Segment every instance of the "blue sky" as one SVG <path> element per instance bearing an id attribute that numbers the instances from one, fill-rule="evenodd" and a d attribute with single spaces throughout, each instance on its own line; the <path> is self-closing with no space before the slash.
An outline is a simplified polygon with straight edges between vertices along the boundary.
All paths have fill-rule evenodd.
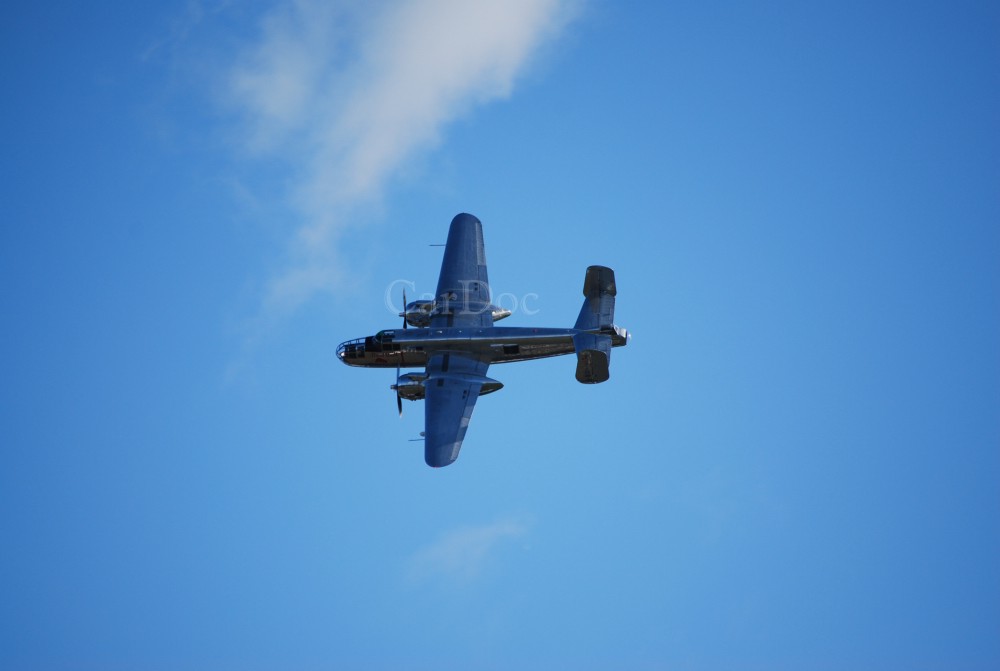
<path id="1" fill-rule="evenodd" d="M 1000 667 L 1000 432 L 1000 12 L 988 2 L 707 3 L 513 2 L 493 7 L 436 0 L 326 4 L 303 2 L 178 2 L 17 7 L 0 22 L 3 78 L 0 387 L 0 667 L 30 669 L 973 669 Z M 423 465 L 418 402 L 396 418 L 390 373 L 346 368 L 333 357 L 336 343 L 398 324 L 384 300 L 394 281 L 433 291 L 448 223 L 461 210 L 483 220 L 493 291 L 530 301 L 504 324 L 568 327 L 579 310 L 584 269 L 595 262 L 616 268 L 619 291 L 616 320 L 635 334 L 630 347 L 615 350 L 608 384 L 579 385 L 571 357 L 492 368 L 506 388 L 480 402 L 458 463 L 437 471 Z"/>

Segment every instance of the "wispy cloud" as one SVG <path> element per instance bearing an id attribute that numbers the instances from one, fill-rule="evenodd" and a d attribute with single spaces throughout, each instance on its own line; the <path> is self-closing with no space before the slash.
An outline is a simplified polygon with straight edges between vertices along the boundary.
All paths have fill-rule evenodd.
<path id="1" fill-rule="evenodd" d="M 526 523 L 512 519 L 505 519 L 484 526 L 470 527 L 463 527 L 444 534 L 435 542 L 421 549 L 409 561 L 409 577 L 416 582 L 435 577 L 439 577 L 460 582 L 467 582 L 479 576 L 490 556 L 503 542 L 524 535 L 528 529 Z"/>
<path id="2" fill-rule="evenodd" d="M 575 0 L 404 0 L 382 3 L 333 3 L 316 0 L 283 1 L 261 21 L 257 38 L 239 53 L 238 60 L 229 71 L 225 90 L 243 125 L 246 145 L 252 153 L 290 166 L 289 198 L 299 218 L 290 241 L 286 266 L 269 281 L 263 301 L 264 313 L 290 312 L 318 293 L 334 291 L 343 272 L 336 245 L 353 209 L 378 201 L 395 171 L 418 152 L 439 144 L 445 125 L 477 105 L 509 96 L 518 76 L 523 73 L 541 46 L 556 36 L 574 14 Z"/>

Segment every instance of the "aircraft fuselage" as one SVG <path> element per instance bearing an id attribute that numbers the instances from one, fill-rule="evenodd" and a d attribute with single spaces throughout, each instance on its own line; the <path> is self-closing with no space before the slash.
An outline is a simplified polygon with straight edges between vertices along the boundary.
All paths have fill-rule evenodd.
<path id="1" fill-rule="evenodd" d="M 568 328 L 492 327 L 431 328 L 384 330 L 375 335 L 341 343 L 337 349 L 337 356 L 343 363 L 353 366 L 383 368 L 426 367 L 431 352 L 456 351 L 476 353 L 492 363 L 506 363 L 575 353 L 573 337 L 586 331 Z M 613 326 L 607 333 L 612 339 L 612 346 L 626 345 L 627 333 L 622 329 Z"/>

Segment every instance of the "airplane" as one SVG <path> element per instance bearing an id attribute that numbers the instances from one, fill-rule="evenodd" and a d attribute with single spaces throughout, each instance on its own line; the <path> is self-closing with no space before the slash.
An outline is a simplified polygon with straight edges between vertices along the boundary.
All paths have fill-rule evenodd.
<path id="1" fill-rule="evenodd" d="M 402 416 L 402 400 L 425 400 L 425 463 L 435 469 L 453 463 L 458 457 L 478 397 L 500 390 L 504 384 L 485 375 L 490 365 L 577 353 L 576 380 L 586 384 L 608 381 L 611 348 L 627 345 L 631 338 L 627 330 L 613 324 L 616 290 L 614 270 L 603 266 L 587 267 L 583 290 L 585 299 L 574 328 L 496 327 L 493 323 L 512 314 L 491 303 L 481 220 L 470 214 L 460 213 L 451 222 L 434 300 L 419 300 L 406 304 L 404 291 L 403 328 L 378 331 L 375 335 L 342 342 L 337 349 L 337 357 L 346 365 L 373 368 L 396 368 L 396 384 L 390 386 L 396 392 L 397 408 Z M 424 372 L 400 374 L 402 368 L 424 367 Z"/>

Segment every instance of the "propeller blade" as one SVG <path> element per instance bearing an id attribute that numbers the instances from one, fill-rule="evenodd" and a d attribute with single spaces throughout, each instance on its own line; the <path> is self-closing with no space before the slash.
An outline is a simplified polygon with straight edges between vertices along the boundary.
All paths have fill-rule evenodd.
<path id="1" fill-rule="evenodd" d="M 406 330 L 408 326 L 406 317 L 407 303 L 406 301 L 405 286 L 402 291 L 403 295 L 403 308 L 404 306 L 403 315 L 403 329 Z"/>
<path id="2" fill-rule="evenodd" d="M 395 388 L 396 392 L 396 399 L 398 412 L 400 419 L 402 416 L 402 401 L 399 389 L 400 367 L 398 363 L 397 368 L 397 375 Z M 405 317 L 404 320 L 405 323 Z"/>

